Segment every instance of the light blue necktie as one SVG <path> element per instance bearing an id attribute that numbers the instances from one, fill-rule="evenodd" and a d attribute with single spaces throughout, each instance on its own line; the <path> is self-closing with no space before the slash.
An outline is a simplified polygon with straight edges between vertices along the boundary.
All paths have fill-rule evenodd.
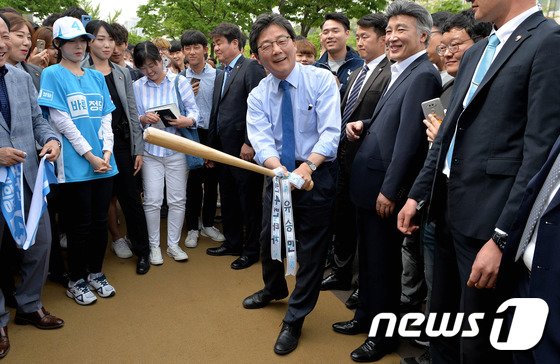
<path id="1" fill-rule="evenodd" d="M 281 164 L 286 167 L 288 171 L 293 171 L 295 168 L 295 145 L 294 124 L 293 111 L 290 93 L 290 85 L 286 80 L 282 80 L 279 85 L 283 92 L 281 107 L 282 127 L 282 145 Z"/>
<path id="2" fill-rule="evenodd" d="M 469 104 L 479 85 L 483 79 L 489 68 L 493 60 L 496 50 L 496 49 L 500 42 L 498 38 L 495 33 L 490 35 L 488 43 L 482 56 L 478 67 L 475 72 L 465 99 L 465 105 Z M 446 158 L 447 165 L 451 168 L 452 159 L 454 148 L 455 141 L 457 130 L 456 128 L 447 153 Z"/>
<path id="3" fill-rule="evenodd" d="M 367 73 L 369 69 L 367 65 L 364 65 L 353 86 L 344 109 L 342 119 L 342 125 L 344 126 L 347 122 L 355 108 L 359 95 Z"/>
<path id="4" fill-rule="evenodd" d="M 228 65 L 228 66 L 225 67 L 224 72 L 224 78 L 221 93 L 222 97 L 223 95 L 223 94 L 227 80 L 229 77 L 231 73 L 232 69 L 232 67 Z"/>

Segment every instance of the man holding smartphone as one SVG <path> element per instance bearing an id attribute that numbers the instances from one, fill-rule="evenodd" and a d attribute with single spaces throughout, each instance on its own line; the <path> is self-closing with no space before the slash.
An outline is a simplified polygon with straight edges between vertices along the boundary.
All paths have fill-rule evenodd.
<path id="1" fill-rule="evenodd" d="M 210 160 L 204 168 L 190 171 L 188 179 L 187 188 L 186 222 L 188 233 L 185 242 L 186 247 L 193 248 L 197 246 L 199 234 L 218 242 L 225 240 L 223 235 L 214 225 L 214 219 L 216 214 L 217 188 L 218 183 L 216 170 Z M 200 114 L 200 119 L 197 124 L 200 142 L 206 145 L 208 132 L 210 114 L 212 107 L 212 98 L 217 71 L 205 62 L 205 55 L 208 51 L 207 40 L 202 32 L 194 30 L 187 30 L 181 37 L 182 51 L 188 61 L 188 67 L 181 73 L 190 80 Z M 199 218 L 202 209 L 202 226 L 199 232 Z M 204 193 L 202 187 L 204 183 Z"/>

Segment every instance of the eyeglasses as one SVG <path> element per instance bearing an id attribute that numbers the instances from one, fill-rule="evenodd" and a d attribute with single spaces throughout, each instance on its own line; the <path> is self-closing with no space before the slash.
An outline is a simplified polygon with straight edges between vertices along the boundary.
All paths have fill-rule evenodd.
<path id="1" fill-rule="evenodd" d="M 261 51 L 263 53 L 268 53 L 272 52 L 273 48 L 273 44 L 275 43 L 282 49 L 286 47 L 291 37 L 284 35 L 286 36 L 281 36 L 276 39 L 276 41 L 267 41 L 262 43 L 257 49 Z"/>
<path id="2" fill-rule="evenodd" d="M 459 51 L 459 46 L 473 39 L 469 39 L 469 40 L 462 41 L 462 42 L 447 46 L 442 44 L 436 47 L 436 51 L 439 56 L 444 56 L 445 52 L 449 49 L 449 52 L 453 54 Z"/>

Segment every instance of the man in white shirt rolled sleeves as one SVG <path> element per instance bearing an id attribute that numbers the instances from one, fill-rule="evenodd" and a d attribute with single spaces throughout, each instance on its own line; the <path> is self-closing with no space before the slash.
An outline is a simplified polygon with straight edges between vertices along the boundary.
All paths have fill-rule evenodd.
<path id="1" fill-rule="evenodd" d="M 248 136 L 255 151 L 255 160 L 269 169 L 281 168 L 303 178 L 305 182 L 300 190 L 293 189 L 292 196 L 298 267 L 295 289 L 289 299 L 288 308 L 274 350 L 278 355 L 288 354 L 296 348 L 305 316 L 311 312 L 317 302 L 327 248 L 330 241 L 329 223 L 334 201 L 335 190 L 336 164 L 332 162 L 336 157 L 341 125 L 340 98 L 336 83 L 330 72 L 313 67 L 306 67 L 296 63 L 295 33 L 289 22 L 279 14 L 261 14 L 253 25 L 250 37 L 251 50 L 260 62 L 270 73 L 250 94 L 248 100 L 247 126 Z M 271 259 L 271 220 L 272 186 L 271 179 L 267 178 L 265 196 L 263 200 L 263 219 L 261 239 L 261 255 L 265 288 L 244 299 L 243 305 L 247 309 L 262 308 L 272 301 L 285 298 L 288 294 L 283 262 Z M 291 112 L 286 111 L 285 104 L 289 100 Z M 311 178 L 314 184 L 312 191 L 304 190 L 311 185 Z M 285 92 L 289 99 L 283 100 Z M 292 120 L 291 126 L 286 122 Z"/>

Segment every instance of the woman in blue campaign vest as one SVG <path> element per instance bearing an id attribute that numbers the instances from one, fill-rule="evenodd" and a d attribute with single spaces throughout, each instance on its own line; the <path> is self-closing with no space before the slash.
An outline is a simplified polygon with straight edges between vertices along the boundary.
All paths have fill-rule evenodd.
<path id="1" fill-rule="evenodd" d="M 111 177 L 118 173 L 113 154 L 113 133 L 111 127 L 111 112 L 115 109 L 103 76 L 99 71 L 81 68 L 81 63 L 86 51 L 88 41 L 95 36 L 85 32 L 83 25 L 77 18 L 64 17 L 55 21 L 53 29 L 54 43 L 59 52 L 60 63 L 47 68 L 42 72 L 41 87 L 38 102 L 49 109 L 50 121 L 61 136 L 62 144 L 62 153 L 56 165 L 62 204 L 62 213 L 67 230 L 68 246 L 68 259 L 70 278 L 66 295 L 81 305 L 87 305 L 95 302 L 97 298 L 92 290 L 102 297 L 112 297 L 116 290 L 110 285 L 102 272 L 102 268 L 107 242 L 107 213 L 112 192 L 113 181 Z"/>

